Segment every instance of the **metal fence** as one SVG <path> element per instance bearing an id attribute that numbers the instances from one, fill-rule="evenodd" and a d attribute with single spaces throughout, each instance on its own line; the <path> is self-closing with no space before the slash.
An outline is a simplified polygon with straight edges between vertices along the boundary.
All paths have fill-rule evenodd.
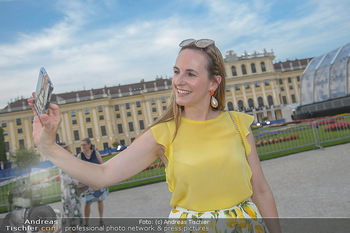
<path id="1" fill-rule="evenodd" d="M 345 116 L 325 118 L 313 121 L 308 121 L 296 123 L 292 123 L 277 127 L 264 127 L 253 130 L 254 135 L 259 156 L 291 150 L 304 147 L 322 148 L 323 144 L 334 141 L 343 140 L 350 142 L 350 114 Z M 8 201 L 8 193 L 13 187 L 26 185 L 30 186 L 41 196 L 42 200 L 53 198 L 57 198 L 61 193 L 59 174 L 59 170 L 56 166 L 46 169 L 10 179 L 0 180 L 0 206 L 6 206 Z M 114 185 L 119 186 L 128 183 L 139 182 L 144 180 L 153 179 L 157 177 L 165 177 L 164 167 L 158 168 L 156 162 L 146 169 L 133 177 Z"/>
<path id="2" fill-rule="evenodd" d="M 312 121 L 307 121 L 295 123 L 289 123 L 283 126 L 257 129 L 253 131 L 257 149 L 259 156 L 300 148 L 307 147 L 322 148 L 325 143 L 335 141 L 350 139 L 350 128 L 349 124 L 350 120 L 350 115 L 344 115 L 344 116 L 324 118 Z"/>

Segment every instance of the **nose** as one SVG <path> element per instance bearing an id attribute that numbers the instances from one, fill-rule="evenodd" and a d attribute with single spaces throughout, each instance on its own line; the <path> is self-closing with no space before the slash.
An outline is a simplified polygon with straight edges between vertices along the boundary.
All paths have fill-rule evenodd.
<path id="1" fill-rule="evenodd" d="M 181 75 L 177 75 L 173 77 L 173 84 L 176 86 L 180 86 L 184 84 L 184 79 L 183 75 L 179 74 Z"/>

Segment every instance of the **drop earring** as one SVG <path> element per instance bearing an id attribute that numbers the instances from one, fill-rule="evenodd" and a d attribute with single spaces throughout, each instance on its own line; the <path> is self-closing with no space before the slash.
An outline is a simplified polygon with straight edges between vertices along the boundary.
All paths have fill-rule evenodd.
<path id="1" fill-rule="evenodd" d="M 213 108 L 217 108 L 218 107 L 218 103 L 217 99 L 213 96 L 214 94 L 214 90 L 212 89 L 210 90 L 211 100 L 211 105 Z"/>

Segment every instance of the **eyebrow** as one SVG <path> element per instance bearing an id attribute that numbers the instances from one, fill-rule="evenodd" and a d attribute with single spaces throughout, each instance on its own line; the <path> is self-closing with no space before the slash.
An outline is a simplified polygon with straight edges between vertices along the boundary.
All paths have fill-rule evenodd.
<path id="1" fill-rule="evenodd" d="M 187 69 L 184 71 L 190 72 L 194 72 L 198 74 L 198 72 L 196 70 L 192 69 Z M 181 70 L 177 67 L 175 66 L 172 68 L 176 69 Z"/>

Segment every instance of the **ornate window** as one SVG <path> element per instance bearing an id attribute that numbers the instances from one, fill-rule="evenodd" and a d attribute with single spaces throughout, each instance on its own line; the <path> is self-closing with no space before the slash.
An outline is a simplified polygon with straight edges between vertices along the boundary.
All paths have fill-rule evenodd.
<path id="1" fill-rule="evenodd" d="M 228 110 L 230 111 L 234 110 L 233 104 L 230 100 L 227 104 Z"/>
<path id="2" fill-rule="evenodd" d="M 244 105 L 242 100 L 239 100 L 238 102 L 238 106 L 239 110 L 243 110 Z"/>
<path id="3" fill-rule="evenodd" d="M 249 108 L 254 108 L 254 103 L 253 99 L 249 98 L 248 101 Z"/>
<path id="4" fill-rule="evenodd" d="M 243 75 L 247 74 L 246 67 L 247 66 L 243 65 L 241 67 Z"/>
<path id="5" fill-rule="evenodd" d="M 251 67 L 252 73 L 256 73 L 256 67 L 254 63 L 251 63 Z"/>
<path id="6" fill-rule="evenodd" d="M 267 99 L 268 101 L 268 105 L 270 106 L 274 105 L 273 99 L 271 95 L 268 95 Z"/>
<path id="7" fill-rule="evenodd" d="M 235 66 L 231 66 L 232 76 L 237 76 L 237 74 L 236 67 Z"/>

